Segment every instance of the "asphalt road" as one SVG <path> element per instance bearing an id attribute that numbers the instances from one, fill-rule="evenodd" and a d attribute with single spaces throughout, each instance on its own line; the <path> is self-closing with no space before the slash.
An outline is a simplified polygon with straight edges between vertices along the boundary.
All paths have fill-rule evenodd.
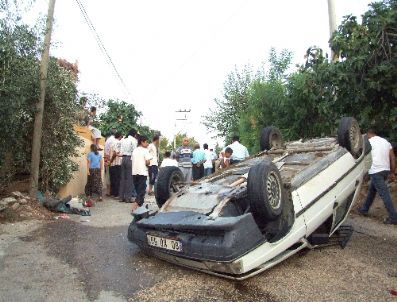
<path id="1" fill-rule="evenodd" d="M 304 252 L 290 258 L 273 268 L 257 276 L 242 282 L 238 282 L 222 279 L 172 265 L 145 255 L 133 244 L 128 242 L 126 235 L 128 225 L 131 220 L 129 206 L 109 199 L 93 208 L 91 217 L 82 217 L 74 215 L 69 219 L 59 219 L 51 222 L 29 221 L 12 224 L 0 225 L 0 301 L 265 301 L 397 301 L 388 291 L 397 288 L 397 227 L 384 225 L 373 219 L 354 216 L 348 220 L 356 230 L 346 249 L 331 247 Z"/>

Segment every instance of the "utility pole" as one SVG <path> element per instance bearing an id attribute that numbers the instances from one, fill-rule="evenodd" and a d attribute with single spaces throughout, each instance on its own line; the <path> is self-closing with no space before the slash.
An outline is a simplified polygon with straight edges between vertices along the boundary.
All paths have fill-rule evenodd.
<path id="1" fill-rule="evenodd" d="M 184 118 L 176 118 L 175 121 L 175 131 L 176 129 L 176 121 L 180 120 L 183 121 L 187 120 L 187 113 L 190 113 L 191 111 L 191 109 L 181 109 L 174 111 L 177 113 L 185 113 Z M 173 147 L 174 145 L 174 150 L 176 150 L 176 140 L 177 132 L 174 136 Z"/>
<path id="2" fill-rule="evenodd" d="M 331 40 L 332 35 L 336 30 L 337 29 L 336 24 L 335 2 L 334 0 L 333 0 L 328 0 L 328 6 L 329 24 L 329 37 Z M 338 55 L 333 52 L 331 48 L 331 58 L 333 62 L 338 61 Z"/>
<path id="3" fill-rule="evenodd" d="M 35 198 L 38 188 L 38 184 L 40 161 L 40 157 L 42 134 L 42 124 L 43 118 L 45 97 L 47 76 L 49 59 L 49 52 L 51 40 L 52 29 L 54 12 L 55 4 L 55 0 L 49 0 L 49 5 L 47 18 L 46 23 L 46 30 L 44 42 L 44 47 L 40 64 L 40 93 L 39 100 L 36 105 L 36 110 L 34 124 L 34 129 L 32 141 L 31 173 L 30 180 L 30 189 L 29 193 L 31 197 Z"/>

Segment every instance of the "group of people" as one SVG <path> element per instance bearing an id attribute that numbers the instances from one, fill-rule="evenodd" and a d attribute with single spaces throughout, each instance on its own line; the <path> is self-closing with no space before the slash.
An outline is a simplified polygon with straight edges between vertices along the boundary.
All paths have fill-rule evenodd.
<path id="1" fill-rule="evenodd" d="M 153 195 L 153 189 L 158 173 L 158 156 L 159 136 L 155 135 L 150 142 L 146 136 L 138 134 L 136 130 L 132 129 L 124 136 L 115 129 L 111 129 L 111 132 L 105 143 L 104 152 L 104 158 L 98 151 L 97 145 L 93 143 L 90 151 L 87 156 L 87 170 L 88 178 L 85 193 L 89 199 L 94 195 L 98 195 L 98 200 L 102 200 L 102 184 L 101 175 L 103 166 L 105 170 L 106 195 L 111 196 L 117 199 L 121 202 L 132 203 L 133 210 L 142 205 L 146 194 L 147 182 L 148 179 L 149 187 L 147 193 Z"/>
<path id="2" fill-rule="evenodd" d="M 219 169 L 223 169 L 229 167 L 231 164 L 239 162 L 249 157 L 249 153 L 246 147 L 241 144 L 238 136 L 234 136 L 231 144 L 222 150 L 219 155 L 219 159 L 213 149 L 208 149 L 208 144 L 203 144 L 203 149 L 201 149 L 199 144 L 195 144 L 191 149 L 188 138 L 184 138 L 181 146 L 176 150 L 175 155 L 179 167 L 184 175 L 185 181 L 186 182 L 194 181 L 209 175 Z"/>
<path id="3" fill-rule="evenodd" d="M 93 141 L 87 157 L 87 183 L 84 191 L 89 201 L 95 196 L 102 201 L 102 169 L 105 168 L 106 195 L 117 199 L 121 202 L 132 203 L 133 210 L 142 205 L 146 194 L 152 195 L 159 169 L 159 155 L 158 150 L 160 137 L 155 134 L 150 143 L 146 136 L 141 135 L 133 128 L 124 136 L 115 129 L 111 129 L 110 134 L 105 143 L 103 158 L 96 141 Z M 184 138 L 181 146 L 174 152 L 166 151 L 160 167 L 173 166 L 179 167 L 183 173 L 185 182 L 190 182 L 209 175 L 219 169 L 227 168 L 230 164 L 243 160 L 249 156 L 247 148 L 239 143 L 239 137 L 235 136 L 231 144 L 222 151 L 218 157 L 213 149 L 209 149 L 208 144 L 203 144 L 203 150 L 198 143 L 191 148 L 189 138 Z"/>

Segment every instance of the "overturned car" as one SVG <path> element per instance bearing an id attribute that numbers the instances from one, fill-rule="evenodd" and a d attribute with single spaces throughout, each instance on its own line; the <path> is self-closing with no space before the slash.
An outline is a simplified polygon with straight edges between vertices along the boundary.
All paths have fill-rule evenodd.
<path id="1" fill-rule="evenodd" d="M 149 209 L 144 206 L 134 211 L 134 218 L 128 229 L 128 238 L 147 253 L 176 264 L 228 278 L 241 280 L 259 273 L 273 266 L 304 248 L 312 248 L 328 242 L 338 233 L 358 194 L 367 169 L 370 156 L 370 146 L 366 137 L 361 135 L 357 121 L 349 116 L 341 119 L 336 138 L 321 138 L 284 143 L 279 130 L 274 127 L 267 127 L 262 130 L 260 141 L 262 152 L 217 173 L 211 175 L 195 183 L 183 184 L 183 175 L 177 167 L 166 167 L 160 170 L 156 190 L 156 199 L 159 209 Z"/>

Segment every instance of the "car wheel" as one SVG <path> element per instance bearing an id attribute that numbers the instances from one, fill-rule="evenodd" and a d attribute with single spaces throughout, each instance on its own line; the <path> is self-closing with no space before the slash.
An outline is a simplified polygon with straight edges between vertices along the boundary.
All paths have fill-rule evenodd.
<path id="1" fill-rule="evenodd" d="M 343 117 L 340 122 L 338 129 L 337 138 L 339 145 L 345 148 L 355 157 L 359 157 L 361 154 L 363 144 L 363 140 L 359 126 L 357 120 L 352 117 Z"/>
<path id="2" fill-rule="evenodd" d="M 157 204 L 160 207 L 169 199 L 172 194 L 178 192 L 179 188 L 178 183 L 184 182 L 184 177 L 182 171 L 178 167 L 170 166 L 168 167 L 164 167 L 160 169 L 157 180 L 155 188 L 155 196 Z"/>
<path id="3" fill-rule="evenodd" d="M 247 192 L 251 210 L 255 220 L 260 227 L 265 226 L 267 222 L 275 220 L 282 212 L 285 195 L 280 174 L 276 166 L 270 161 L 265 161 L 250 168 L 247 181 Z"/>
<path id="4" fill-rule="evenodd" d="M 273 126 L 269 126 L 264 128 L 263 127 L 260 138 L 260 143 L 261 151 L 273 149 L 271 148 L 283 148 L 284 142 L 283 144 L 283 139 L 281 133 L 279 129 Z"/>

